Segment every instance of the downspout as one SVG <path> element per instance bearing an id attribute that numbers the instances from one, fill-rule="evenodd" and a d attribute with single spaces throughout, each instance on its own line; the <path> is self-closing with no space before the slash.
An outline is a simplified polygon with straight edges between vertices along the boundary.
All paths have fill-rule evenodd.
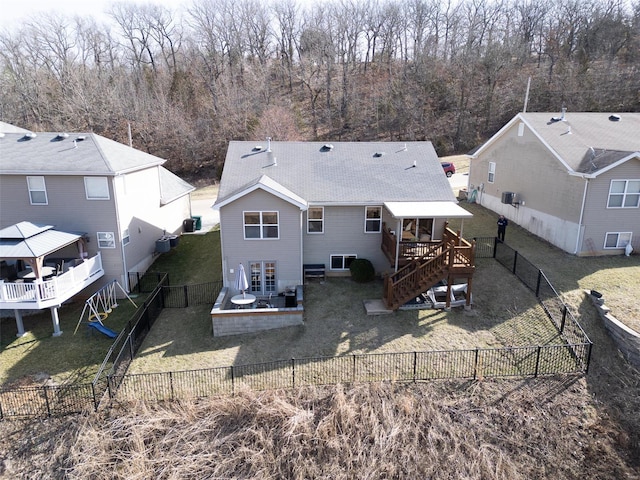
<path id="1" fill-rule="evenodd" d="M 582 226 L 585 207 L 587 193 L 587 189 L 589 180 L 590 179 L 582 177 L 585 179 L 585 183 L 581 208 L 579 221 L 576 242 L 573 254 L 577 255 L 578 251 L 581 233 L 581 228 Z"/>
<path id="2" fill-rule="evenodd" d="M 300 233 L 300 254 L 299 271 L 301 282 L 299 283 L 303 286 L 305 282 L 304 273 L 304 249 L 303 251 L 304 245 L 304 210 L 300 209 L 300 225 L 299 229 Z"/>

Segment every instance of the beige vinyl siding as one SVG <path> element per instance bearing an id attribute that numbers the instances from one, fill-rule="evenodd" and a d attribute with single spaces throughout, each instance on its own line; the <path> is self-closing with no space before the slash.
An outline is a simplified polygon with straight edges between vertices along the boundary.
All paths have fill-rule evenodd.
<path id="1" fill-rule="evenodd" d="M 318 263 L 325 264 L 327 271 L 327 275 L 334 275 L 338 276 L 348 274 L 348 272 L 330 271 L 330 261 L 331 255 L 348 255 L 355 254 L 359 258 L 366 258 L 372 262 L 377 272 L 386 271 L 389 267 L 381 249 L 381 233 L 365 233 L 365 206 L 351 206 L 329 207 L 325 206 L 324 210 L 325 226 L 324 234 L 306 234 L 305 228 L 304 241 L 304 263 Z M 306 212 L 303 219 L 306 223 Z"/>
<path id="2" fill-rule="evenodd" d="M 221 240 L 223 247 L 223 274 L 225 286 L 233 286 L 235 275 L 229 270 L 236 270 L 239 263 L 243 263 L 246 271 L 249 272 L 249 261 L 276 261 L 276 271 L 279 293 L 288 285 L 294 285 L 302 283 L 301 246 L 301 218 L 300 209 L 290 203 L 262 190 L 256 190 L 225 206 L 220 209 Z M 244 239 L 243 216 L 244 211 L 279 211 L 279 239 Z"/>
<path id="3" fill-rule="evenodd" d="M 596 253 L 605 254 L 619 254 L 624 249 L 603 249 L 606 232 L 633 232 L 632 245 L 640 245 L 640 208 L 606 208 L 611 180 L 617 180 L 640 179 L 640 160 L 629 160 L 623 164 L 589 181 L 589 185 L 584 218 L 585 229 L 583 242 L 580 251 L 589 252 L 591 244 L 595 247 Z"/>
<path id="4" fill-rule="evenodd" d="M 508 131 L 476 159 L 472 160 L 473 166 L 470 181 L 475 187 L 484 182 L 484 190 L 481 196 L 493 197 L 493 202 L 501 202 L 502 192 L 514 192 L 529 207 L 539 212 L 551 215 L 564 221 L 573 222 L 579 221 L 583 190 L 583 181 L 579 178 L 570 176 L 562 163 L 556 158 L 550 152 L 526 126 L 522 136 L 518 136 L 518 123 L 515 123 Z M 486 179 L 489 161 L 497 163 L 494 183 L 490 184 Z M 512 219 L 515 212 L 513 207 L 505 206 L 503 211 L 497 211 Z"/>

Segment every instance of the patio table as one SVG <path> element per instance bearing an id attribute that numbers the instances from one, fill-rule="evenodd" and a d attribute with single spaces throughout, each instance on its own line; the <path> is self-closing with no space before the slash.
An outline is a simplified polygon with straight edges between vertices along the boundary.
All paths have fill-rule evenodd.
<path id="1" fill-rule="evenodd" d="M 253 304 L 256 300 L 256 296 L 251 294 L 239 294 L 231 297 L 231 302 L 239 307 L 244 308 L 249 305 Z"/>

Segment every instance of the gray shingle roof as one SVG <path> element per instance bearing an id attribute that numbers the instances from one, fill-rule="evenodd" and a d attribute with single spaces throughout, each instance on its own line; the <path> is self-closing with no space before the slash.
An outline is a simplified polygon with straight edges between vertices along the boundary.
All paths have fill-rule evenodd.
<path id="1" fill-rule="evenodd" d="M 81 238 L 80 234 L 54 230 L 53 226 L 47 225 L 36 224 L 29 222 L 21 222 L 0 230 L 0 258 L 6 259 L 19 258 L 35 258 L 44 256 L 76 241 Z"/>
<path id="2" fill-rule="evenodd" d="M 332 142 L 333 148 L 322 148 L 327 144 L 322 142 L 270 142 L 271 153 L 267 151 L 267 142 L 231 141 L 228 148 L 217 203 L 221 203 L 254 184 L 265 175 L 311 204 L 378 204 L 383 201 L 456 201 L 431 142 Z"/>
<path id="3" fill-rule="evenodd" d="M 57 133 L 39 132 L 32 139 L 23 133 L 6 133 L 0 140 L 0 174 L 79 175 L 113 175 L 164 164 L 165 160 L 93 133 L 74 133 L 65 138 L 61 137 Z"/>
<path id="4" fill-rule="evenodd" d="M 605 113 L 583 112 L 566 112 L 562 121 L 562 114 L 542 113 L 528 113 L 520 113 L 516 118 L 521 117 L 559 157 L 575 172 L 591 174 L 602 170 L 620 161 L 630 157 L 640 152 L 640 113 L 621 113 L 615 114 L 620 120 L 614 121 L 610 120 L 611 114 Z"/>

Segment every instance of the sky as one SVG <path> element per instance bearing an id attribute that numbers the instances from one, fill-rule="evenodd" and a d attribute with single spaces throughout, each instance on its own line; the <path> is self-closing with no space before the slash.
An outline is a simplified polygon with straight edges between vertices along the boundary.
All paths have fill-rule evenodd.
<path id="1" fill-rule="evenodd" d="M 28 21 L 31 15 L 35 13 L 41 13 L 56 12 L 67 16 L 82 15 L 90 16 L 101 22 L 105 22 L 109 21 L 109 17 L 104 13 L 109 7 L 113 0 L 0 0 L 0 29 L 12 29 Z M 175 10 L 182 6 L 186 5 L 191 2 L 188 0 L 153 0 L 149 1 L 141 0 L 126 0 L 130 3 L 151 3 L 164 5 Z"/>

